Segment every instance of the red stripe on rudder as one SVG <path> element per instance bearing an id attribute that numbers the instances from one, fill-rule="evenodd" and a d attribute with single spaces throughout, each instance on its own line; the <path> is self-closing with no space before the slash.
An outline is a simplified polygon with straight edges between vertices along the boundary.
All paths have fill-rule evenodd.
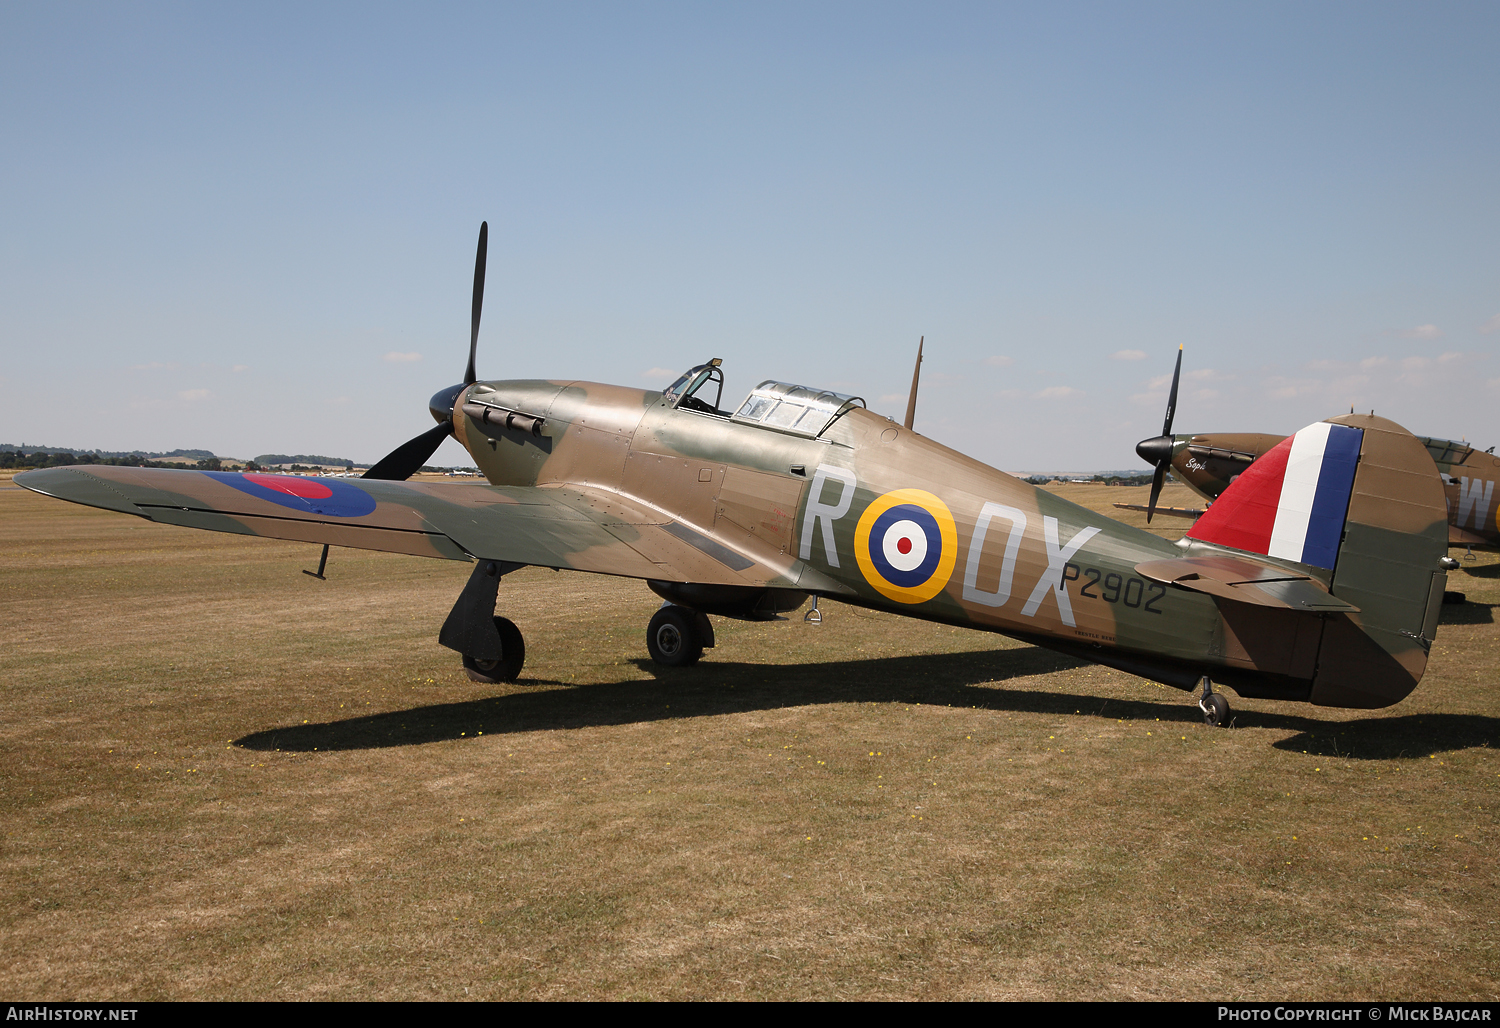
<path id="1" fill-rule="evenodd" d="M 1294 436 L 1288 437 L 1251 464 L 1209 507 L 1187 534 L 1191 538 L 1261 554 L 1267 553 L 1277 514 L 1287 464 Z"/>

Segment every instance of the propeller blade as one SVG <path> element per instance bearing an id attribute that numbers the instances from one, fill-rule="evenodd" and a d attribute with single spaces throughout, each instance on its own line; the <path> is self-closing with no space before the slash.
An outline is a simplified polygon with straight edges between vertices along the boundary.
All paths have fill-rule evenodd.
<path id="1" fill-rule="evenodd" d="M 367 471 L 361 478 L 375 480 L 402 481 L 407 479 L 424 465 L 445 438 L 453 432 L 452 421 L 441 423 L 424 433 L 404 443 L 388 454 Z"/>
<path id="2" fill-rule="evenodd" d="M 1147 510 L 1147 524 L 1152 520 L 1167 470 L 1171 463 L 1175 442 L 1171 434 L 1177 400 L 1184 346 L 1180 344 L 1175 366 L 1161 435 L 1154 439 L 1141 441 L 1137 446 L 1138 455 L 1156 465 Z"/>
<path id="3" fill-rule="evenodd" d="M 468 362 L 464 380 L 465 385 L 473 384 L 477 380 L 476 363 L 477 338 L 481 319 L 487 254 L 487 222 L 482 222 L 478 242 L 476 254 L 472 302 L 472 316 L 471 339 Z"/>
<path id="4" fill-rule="evenodd" d="M 1153 478 L 1151 490 L 1147 508 L 1147 524 L 1149 525 L 1154 514 L 1159 496 L 1163 487 L 1166 471 L 1169 461 L 1165 461 L 1157 465 Z"/>
<path id="5" fill-rule="evenodd" d="M 1170 436 L 1174 417 L 1177 398 L 1183 352 L 1183 348 L 1180 343 L 1170 391 L 1162 433 L 1162 436 Z"/>

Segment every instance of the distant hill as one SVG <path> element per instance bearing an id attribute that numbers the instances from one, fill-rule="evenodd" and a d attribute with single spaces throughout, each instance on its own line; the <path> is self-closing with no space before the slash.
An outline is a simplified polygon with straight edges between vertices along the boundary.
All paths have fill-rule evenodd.
<path id="1" fill-rule="evenodd" d="M 254 458 L 255 463 L 263 466 L 288 464 L 338 466 L 348 469 L 354 467 L 354 462 L 347 459 L 315 455 L 262 454 Z"/>
<path id="2" fill-rule="evenodd" d="M 205 449 L 177 449 L 167 452 L 154 452 L 138 450 L 126 451 L 106 451 L 94 449 L 64 448 L 25 444 L 0 443 L 0 452 L 9 451 L 14 452 L 83 455 L 118 458 L 135 457 L 154 459 L 182 458 L 201 459 L 211 459 L 217 456 L 213 452 Z"/>

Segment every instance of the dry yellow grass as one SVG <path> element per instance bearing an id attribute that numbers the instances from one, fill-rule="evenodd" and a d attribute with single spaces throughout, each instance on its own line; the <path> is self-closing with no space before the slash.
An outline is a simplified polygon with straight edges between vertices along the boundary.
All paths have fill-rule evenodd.
<path id="1" fill-rule="evenodd" d="M 1476 602 L 1449 611 L 1419 692 L 1389 711 L 1351 712 L 1237 699 L 1232 730 L 1206 729 L 1187 695 L 1000 638 L 827 604 L 824 625 L 717 622 L 719 645 L 696 670 L 664 672 L 645 660 L 644 624 L 658 601 L 639 583 L 526 569 L 504 581 L 500 607 L 527 632 L 528 668 L 516 687 L 473 687 L 434 637 L 468 570 L 459 564 L 335 550 L 326 583 L 298 573 L 316 564 L 317 547 L 194 532 L 50 501 L 0 482 L 0 612 L 7 630 L 0 702 L 1 992 L 24 999 L 471 998 L 893 998 L 1496 999 L 1496 804 L 1500 799 L 1495 682 L 1500 565 L 1490 554 L 1452 578 Z M 1062 494 L 1096 508 L 1145 491 L 1066 485 Z M 1163 518 L 1152 527 L 1178 535 L 1188 523 Z"/>

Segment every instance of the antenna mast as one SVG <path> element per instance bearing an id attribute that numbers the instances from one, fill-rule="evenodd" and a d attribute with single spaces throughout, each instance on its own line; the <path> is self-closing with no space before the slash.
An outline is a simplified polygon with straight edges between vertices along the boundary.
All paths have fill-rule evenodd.
<path id="1" fill-rule="evenodd" d="M 925 336 L 921 336 L 919 340 L 919 348 L 914 369 L 908 405 L 904 423 L 906 429 L 911 430 L 913 426 L 917 396 L 923 347 Z"/>

